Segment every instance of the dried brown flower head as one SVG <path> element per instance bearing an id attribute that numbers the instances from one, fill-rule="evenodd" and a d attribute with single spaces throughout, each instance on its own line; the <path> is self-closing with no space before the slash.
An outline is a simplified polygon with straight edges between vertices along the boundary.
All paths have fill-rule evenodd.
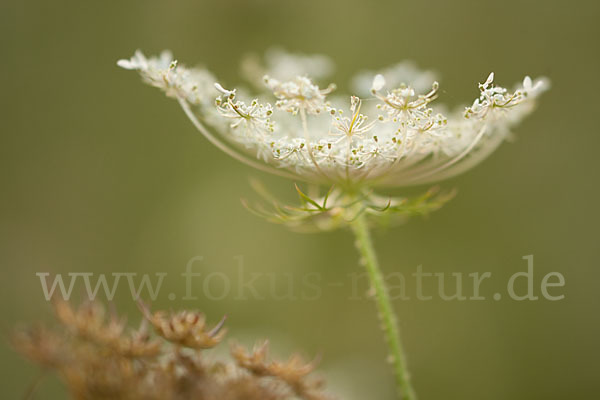
<path id="1" fill-rule="evenodd" d="M 213 348 L 221 342 L 227 332 L 223 327 L 226 317 L 223 317 L 221 320 L 213 329 L 207 330 L 205 315 L 201 313 L 192 311 L 184 311 L 169 314 L 163 311 L 159 311 L 152 314 L 146 305 L 139 303 L 142 311 L 145 317 L 152 325 L 160 336 L 172 343 L 195 349 L 206 349 Z"/>
<path id="2" fill-rule="evenodd" d="M 264 341 L 263 343 L 255 346 L 252 353 L 248 353 L 244 347 L 236 344 L 232 345 L 231 353 L 240 367 L 246 369 L 258 377 L 271 377 L 276 378 L 284 382 L 292 389 L 295 394 L 301 398 L 313 400 L 321 400 L 327 398 L 320 392 L 323 387 L 324 383 L 321 379 L 309 379 L 308 376 L 316 367 L 316 362 L 309 363 L 305 363 L 300 356 L 296 354 L 291 356 L 286 362 L 281 362 L 268 359 L 269 347 L 269 341 Z"/>
<path id="3" fill-rule="evenodd" d="M 231 347 L 235 362 L 207 361 L 202 352 L 219 344 L 225 335 L 224 318 L 212 329 L 207 329 L 204 314 L 187 311 L 177 313 L 151 312 L 146 305 L 139 304 L 145 318 L 137 330 L 127 328 L 126 320 L 113 313 L 107 316 L 106 309 L 100 303 L 87 301 L 75 309 L 69 302 L 58 300 L 53 302 L 59 326 L 51 329 L 40 324 L 17 330 L 13 336 L 13 345 L 22 355 L 48 370 L 54 371 L 65 384 L 72 399 L 101 400 L 290 400 L 323 400 L 332 398 L 323 390 L 323 381 L 308 376 L 314 369 L 315 363 L 304 364 L 299 356 L 292 356 L 285 362 L 268 360 L 268 345 L 265 341 L 250 353 L 237 344 Z M 158 335 L 147 332 L 150 323 Z"/>

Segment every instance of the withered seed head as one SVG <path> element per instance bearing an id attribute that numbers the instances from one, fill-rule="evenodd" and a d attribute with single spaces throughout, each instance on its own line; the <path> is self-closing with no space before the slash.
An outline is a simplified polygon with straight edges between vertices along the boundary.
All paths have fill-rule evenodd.
<path id="1" fill-rule="evenodd" d="M 144 318 L 140 327 L 129 333 L 124 320 L 115 315 L 105 318 L 105 308 L 97 302 L 87 302 L 76 308 L 63 301 L 55 301 L 54 306 L 60 325 L 58 329 L 51 329 L 40 326 L 17 330 L 13 337 L 13 345 L 23 355 L 43 367 L 56 372 L 65 384 L 72 399 L 101 400 L 113 399 L 132 400 L 299 400 L 322 400 L 330 398 L 323 393 L 322 382 L 308 377 L 314 368 L 314 363 L 305 364 L 295 355 L 285 362 L 269 361 L 267 342 L 256 347 L 251 354 L 237 344 L 231 350 L 237 363 L 207 362 L 201 355 L 201 350 L 215 346 L 221 341 L 225 333 L 223 329 L 224 317 L 213 329 L 207 329 L 204 314 L 187 311 L 176 313 L 156 312 L 152 314 L 147 306 L 140 304 Z M 161 341 L 148 332 L 148 323 L 165 340 Z"/>
<path id="2" fill-rule="evenodd" d="M 199 350 L 200 349 L 209 349 L 219 344 L 225 336 L 226 331 L 223 327 L 226 317 L 225 315 L 218 324 L 212 329 L 207 329 L 205 315 L 199 312 L 187 311 L 183 311 L 176 313 L 168 313 L 161 311 L 152 314 L 147 306 L 139 302 L 142 311 L 145 317 L 151 324 L 159 335 L 170 342 L 181 346 Z"/>

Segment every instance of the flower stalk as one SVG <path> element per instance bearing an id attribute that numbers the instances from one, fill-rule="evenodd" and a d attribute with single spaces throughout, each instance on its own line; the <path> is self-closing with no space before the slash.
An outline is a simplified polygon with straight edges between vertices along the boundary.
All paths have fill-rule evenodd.
<path id="1" fill-rule="evenodd" d="M 397 320 L 393 310 L 387 287 L 376 256 L 370 234 L 365 214 L 361 213 L 357 218 L 352 221 L 350 225 L 356 238 L 356 246 L 361 256 L 361 262 L 366 268 L 370 283 L 374 292 L 374 296 L 385 337 L 389 347 L 390 355 L 390 359 L 393 366 L 395 379 L 401 400 L 416 400 L 416 395 L 410 381 L 410 377 L 407 367 L 406 359 L 400 338 Z"/>

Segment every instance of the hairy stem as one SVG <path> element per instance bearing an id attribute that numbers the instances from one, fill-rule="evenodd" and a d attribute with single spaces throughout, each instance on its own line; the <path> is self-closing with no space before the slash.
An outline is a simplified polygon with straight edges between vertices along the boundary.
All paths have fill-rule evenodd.
<path id="1" fill-rule="evenodd" d="M 397 322 L 382 272 L 381 272 L 373 246 L 365 214 L 363 213 L 351 222 L 351 226 L 356 238 L 356 245 L 362 257 L 362 262 L 366 268 L 371 285 L 374 290 L 376 303 L 383 330 L 390 350 L 390 357 L 394 370 L 395 379 L 402 400 L 416 400 L 416 395 L 411 385 L 402 344 L 401 344 Z"/>

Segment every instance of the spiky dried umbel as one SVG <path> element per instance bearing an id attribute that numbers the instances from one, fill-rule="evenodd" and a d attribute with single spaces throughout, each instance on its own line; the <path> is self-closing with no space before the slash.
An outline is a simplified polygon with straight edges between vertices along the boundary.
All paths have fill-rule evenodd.
<path id="1" fill-rule="evenodd" d="M 288 362 L 266 361 L 267 349 L 265 343 L 257 348 L 262 358 L 256 350 L 251 357 L 238 344 L 231 349 L 236 363 L 208 362 L 202 355 L 202 349 L 217 345 L 223 336 L 222 322 L 210 331 L 205 331 L 204 317 L 195 311 L 170 314 L 162 312 L 151 313 L 145 306 L 142 311 L 164 341 L 150 335 L 144 322 L 139 329 L 128 332 L 125 321 L 114 316 L 106 318 L 104 307 L 95 302 L 85 302 L 78 309 L 63 301 L 54 301 L 54 307 L 62 328 L 52 329 L 39 325 L 16 331 L 13 337 L 14 347 L 26 357 L 45 368 L 56 372 L 66 385 L 72 399 L 101 400 L 288 400 L 324 400 L 332 398 L 323 391 L 322 381 L 309 377 L 315 365 L 302 363 L 298 356 L 293 356 Z"/>
<path id="2" fill-rule="evenodd" d="M 323 382 L 321 379 L 311 379 L 307 377 L 315 369 L 315 363 L 305 363 L 300 356 L 294 355 L 284 362 L 269 360 L 269 345 L 268 340 L 255 346 L 252 352 L 249 353 L 244 347 L 233 344 L 231 352 L 239 366 L 249 371 L 257 377 L 271 377 L 285 382 L 294 392 L 298 397 L 310 400 L 323 400 L 327 398 L 322 394 Z"/>
<path id="3" fill-rule="evenodd" d="M 199 350 L 212 348 L 219 344 L 224 338 L 226 331 L 223 327 L 226 318 L 224 316 L 219 323 L 211 329 L 207 329 L 205 315 L 198 312 L 185 310 L 178 313 L 173 313 L 169 314 L 163 311 L 151 313 L 147 306 L 140 302 L 139 305 L 145 318 L 151 323 L 158 335 L 170 342 L 181 346 Z"/>

